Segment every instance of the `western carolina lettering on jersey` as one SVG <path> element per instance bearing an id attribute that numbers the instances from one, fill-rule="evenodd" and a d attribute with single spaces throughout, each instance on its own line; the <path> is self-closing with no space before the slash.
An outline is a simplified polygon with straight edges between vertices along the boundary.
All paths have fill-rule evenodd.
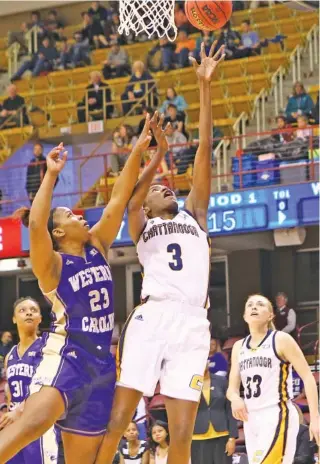
<path id="1" fill-rule="evenodd" d="M 145 243 L 152 238 L 161 235 L 167 235 L 175 233 L 182 234 L 190 234 L 199 237 L 198 231 L 195 226 L 180 223 L 170 222 L 172 221 L 154 225 L 147 231 L 143 232 L 142 236 Z"/>
<path id="2" fill-rule="evenodd" d="M 109 314 L 111 315 L 107 315 L 100 317 L 91 317 L 87 316 L 82 318 L 82 329 L 84 332 L 99 333 L 103 333 L 108 331 L 112 331 L 114 327 L 114 314 Z"/>
<path id="3" fill-rule="evenodd" d="M 33 366 L 26 364 L 15 364 L 13 365 L 8 367 L 7 370 L 7 379 L 9 379 L 13 376 L 23 376 L 31 378 L 33 375 Z"/>
<path id="4" fill-rule="evenodd" d="M 253 356 L 253 357 L 240 361 L 240 372 L 244 371 L 244 370 L 256 367 L 261 367 L 272 368 L 272 359 L 268 357 L 262 356 Z"/>
<path id="5" fill-rule="evenodd" d="M 97 282 L 108 281 L 112 281 L 111 271 L 107 265 L 100 265 L 98 266 L 89 268 L 81 271 L 72 276 L 68 279 L 71 285 L 74 292 L 76 292 L 85 287 Z"/>

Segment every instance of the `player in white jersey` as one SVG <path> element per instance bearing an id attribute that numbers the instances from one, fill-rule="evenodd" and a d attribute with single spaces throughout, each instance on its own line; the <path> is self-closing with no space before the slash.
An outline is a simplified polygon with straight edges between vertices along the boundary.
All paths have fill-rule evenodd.
<path id="1" fill-rule="evenodd" d="M 244 421 L 244 431 L 249 464 L 292 464 L 295 454 L 297 433 L 299 428 L 299 421 L 298 414 L 291 401 L 293 397 L 292 386 L 292 366 L 303 380 L 310 411 L 310 439 L 315 438 L 319 446 L 319 425 L 318 396 L 316 383 L 305 358 L 298 345 L 289 334 L 275 330 L 272 321 L 274 315 L 272 305 L 268 299 L 261 295 L 253 295 L 248 298 L 245 307 L 244 318 L 249 327 L 250 335 L 244 339 L 235 343 L 232 353 L 232 362 L 227 397 L 231 402 L 233 414 L 236 419 Z M 239 391 L 241 382 L 244 388 L 244 399 L 240 398 Z"/>
<path id="2" fill-rule="evenodd" d="M 165 396 L 171 438 L 167 464 L 188 464 L 193 430 L 210 344 L 209 324 L 206 311 L 210 262 L 210 247 L 207 236 L 207 213 L 211 190 L 212 128 L 212 100 L 210 83 L 216 67 L 224 59 L 223 46 L 213 58 L 215 42 L 207 58 L 202 44 L 200 66 L 194 59 L 193 64 L 199 81 L 200 99 L 199 145 L 194 162 L 193 187 L 185 202 L 185 210 L 179 211 L 176 197 L 170 189 L 159 185 L 150 187 L 157 168 L 168 148 L 162 127 L 163 117 L 154 116 L 151 124 L 158 146 L 158 152 L 140 178 L 128 207 L 129 229 L 132 238 L 137 245 L 138 257 L 144 269 L 142 304 L 131 314 L 121 337 L 118 350 L 119 374 L 111 418 L 96 464 L 111 464 L 118 443 L 143 393 L 152 396 L 160 379 L 161 393 Z"/>

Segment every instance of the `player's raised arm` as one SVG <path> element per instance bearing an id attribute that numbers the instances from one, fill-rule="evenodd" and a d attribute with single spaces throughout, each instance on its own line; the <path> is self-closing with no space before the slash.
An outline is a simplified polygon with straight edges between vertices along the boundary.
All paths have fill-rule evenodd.
<path id="1" fill-rule="evenodd" d="M 111 246 L 117 235 L 123 219 L 124 213 L 137 181 L 139 174 L 142 154 L 149 146 L 152 137 L 149 135 L 150 123 L 150 116 L 148 113 L 143 130 L 124 167 L 113 188 L 110 200 L 103 212 L 101 219 L 92 227 L 91 232 L 94 237 L 98 239 L 106 254 Z"/>
<path id="2" fill-rule="evenodd" d="M 317 385 L 309 366 L 300 348 L 293 338 L 289 334 L 282 332 L 277 332 L 276 337 L 276 346 L 279 356 L 283 357 L 285 361 L 291 363 L 294 369 L 303 381 L 310 412 L 310 423 L 309 427 L 310 435 L 310 441 L 314 438 L 318 446 L 320 445 L 320 427 L 319 423 L 320 421 L 318 405 L 319 405 L 318 396 Z"/>
<path id="3" fill-rule="evenodd" d="M 160 164 L 165 154 L 168 150 L 168 144 L 166 138 L 166 130 L 162 130 L 164 119 L 164 115 L 158 116 L 158 112 L 156 112 L 150 122 L 150 126 L 157 142 L 157 151 L 150 163 L 144 170 L 134 190 L 132 197 L 129 202 L 128 207 L 128 218 L 129 232 L 132 239 L 135 243 L 138 241 L 146 221 L 146 217 L 143 208 L 143 204 L 146 198 L 149 189 L 158 167 Z"/>
<path id="4" fill-rule="evenodd" d="M 243 400 L 240 396 L 240 387 L 241 381 L 239 367 L 239 363 L 238 359 L 242 341 L 240 340 L 234 344 L 232 351 L 231 367 L 230 371 L 228 388 L 226 395 L 231 404 L 232 413 L 235 419 L 245 421 L 248 419 L 246 407 Z"/>
<path id="5" fill-rule="evenodd" d="M 67 153 L 64 149 L 63 143 L 61 143 L 56 147 L 47 155 L 47 170 L 42 183 L 33 201 L 28 219 L 30 235 L 30 255 L 33 271 L 39 281 L 41 286 L 45 292 L 51 291 L 58 285 L 62 263 L 60 255 L 53 250 L 53 242 L 48 230 L 48 223 L 51 212 L 51 203 L 53 192 L 58 176 L 65 164 L 67 157 Z"/>
<path id="6" fill-rule="evenodd" d="M 215 55 L 213 55 L 216 45 L 215 41 L 211 48 L 208 56 L 206 56 L 204 43 L 201 44 L 201 62 L 200 66 L 195 59 L 191 58 L 195 71 L 197 75 L 200 89 L 200 105 L 199 128 L 199 146 L 195 158 L 193 174 L 193 186 L 186 200 L 185 205 L 186 209 L 191 212 L 203 228 L 207 231 L 207 213 L 211 189 L 212 138 L 212 112 L 211 81 L 216 68 L 220 62 L 224 60 L 224 46 L 221 47 Z"/>

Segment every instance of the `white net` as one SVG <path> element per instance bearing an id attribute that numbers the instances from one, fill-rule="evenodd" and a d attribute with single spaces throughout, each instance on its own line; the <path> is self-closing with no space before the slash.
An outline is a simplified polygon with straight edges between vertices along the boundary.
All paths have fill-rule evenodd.
<path id="1" fill-rule="evenodd" d="M 177 35 L 177 29 L 174 20 L 174 0 L 120 0 L 120 20 L 119 33 L 129 35 L 131 31 L 137 35 L 143 32 L 147 34 L 148 38 L 151 38 L 155 36 L 162 37 L 166 36 L 171 41 L 175 40 Z"/>

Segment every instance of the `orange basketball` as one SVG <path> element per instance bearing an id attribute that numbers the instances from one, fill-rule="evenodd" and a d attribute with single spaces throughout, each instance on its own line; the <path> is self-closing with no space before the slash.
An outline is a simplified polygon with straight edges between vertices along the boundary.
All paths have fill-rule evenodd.
<path id="1" fill-rule="evenodd" d="M 232 12 L 232 1 L 230 0 L 219 1 L 209 0 L 185 0 L 185 12 L 188 19 L 191 24 L 198 29 L 203 30 L 213 30 L 220 29 L 230 19 Z"/>

